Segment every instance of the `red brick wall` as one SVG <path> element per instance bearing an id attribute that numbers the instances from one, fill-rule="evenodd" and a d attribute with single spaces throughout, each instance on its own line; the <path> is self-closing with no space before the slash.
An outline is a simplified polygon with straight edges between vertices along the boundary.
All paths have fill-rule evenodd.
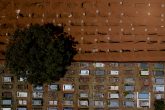
<path id="1" fill-rule="evenodd" d="M 109 61 L 160 61 L 165 60 L 165 48 L 164 44 L 165 38 L 165 23 L 164 19 L 165 13 L 165 1 L 161 0 L 23 0 L 2 0 L 0 4 L 1 13 L 0 14 L 0 34 L 4 36 L 8 33 L 12 33 L 16 28 L 20 28 L 28 26 L 28 25 L 37 23 L 41 24 L 49 22 L 52 22 L 56 24 L 65 26 L 65 30 L 73 36 L 79 43 L 76 49 L 80 50 L 78 55 L 74 59 L 79 60 Z M 16 10 L 19 9 L 22 16 L 17 17 Z M 3 44 L 0 49 L 4 51 Z M 3 42 L 7 41 L 1 38 Z"/>

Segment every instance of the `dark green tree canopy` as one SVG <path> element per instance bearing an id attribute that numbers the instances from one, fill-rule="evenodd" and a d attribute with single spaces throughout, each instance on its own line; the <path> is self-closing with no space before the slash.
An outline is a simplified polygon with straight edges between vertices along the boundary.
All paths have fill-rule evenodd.
<path id="1" fill-rule="evenodd" d="M 164 100 L 160 99 L 162 100 L 155 100 L 154 104 L 155 108 L 155 110 L 164 110 L 165 107 Z"/>
<path id="2" fill-rule="evenodd" d="M 16 30 L 14 34 L 11 36 L 10 43 L 7 49 L 6 54 L 6 62 L 7 66 L 12 73 L 16 74 L 16 76 L 21 77 L 26 77 L 28 82 L 36 84 L 38 83 L 42 83 L 54 81 L 58 81 L 60 77 L 63 77 L 67 69 L 73 59 L 73 57 L 77 52 L 75 47 L 77 42 L 74 41 L 73 37 L 64 32 L 64 27 L 55 26 L 52 24 L 48 24 L 40 25 L 36 24 L 29 27 L 30 28 L 20 29 Z"/>

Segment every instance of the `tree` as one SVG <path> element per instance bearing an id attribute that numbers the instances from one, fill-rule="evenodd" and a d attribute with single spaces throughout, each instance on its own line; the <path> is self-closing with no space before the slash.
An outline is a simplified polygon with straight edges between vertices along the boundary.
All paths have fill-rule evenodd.
<path id="1" fill-rule="evenodd" d="M 165 105 L 163 100 L 155 100 L 154 104 L 155 108 L 155 110 L 164 110 L 164 107 Z"/>
<path id="2" fill-rule="evenodd" d="M 74 41 L 73 37 L 72 37 L 65 32 L 64 31 L 64 27 L 54 26 L 54 25 L 49 23 L 49 24 L 40 25 L 36 24 L 37 25 L 32 25 L 28 28 L 22 29 L 17 29 L 11 37 L 9 45 L 6 52 L 6 65 L 12 73 L 13 73 L 18 77 L 22 77 L 27 79 L 27 81 L 34 84 L 54 81 L 58 81 L 60 78 L 64 76 L 68 66 L 70 65 L 73 60 L 73 56 L 77 53 L 75 46 L 76 46 L 77 42 Z"/>

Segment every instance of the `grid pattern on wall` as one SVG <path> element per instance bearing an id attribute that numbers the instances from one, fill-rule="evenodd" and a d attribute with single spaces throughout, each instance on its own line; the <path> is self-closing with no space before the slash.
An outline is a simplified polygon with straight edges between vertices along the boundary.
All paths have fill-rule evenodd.
<path id="1" fill-rule="evenodd" d="M 11 74 L 4 71 L 0 74 L 0 108 L 3 110 L 65 110 L 138 110 L 139 108 L 149 110 L 154 110 L 153 104 L 155 99 L 164 99 L 164 82 L 165 78 L 164 71 L 164 63 L 130 63 L 96 62 L 74 62 L 69 68 L 64 78 L 61 78 L 59 82 L 54 82 L 49 84 L 39 85 L 34 86 L 26 83 L 25 79 L 21 78 L 17 78 Z"/>

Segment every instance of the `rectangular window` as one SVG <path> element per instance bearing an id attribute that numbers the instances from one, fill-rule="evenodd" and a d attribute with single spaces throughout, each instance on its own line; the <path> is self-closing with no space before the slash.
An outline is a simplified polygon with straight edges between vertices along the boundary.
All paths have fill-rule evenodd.
<path id="1" fill-rule="evenodd" d="M 52 100 L 48 102 L 50 106 L 51 105 L 57 105 L 58 101 L 54 100 Z"/>
<path id="2" fill-rule="evenodd" d="M 89 70 L 81 70 L 80 73 L 80 75 L 89 75 Z"/>
<path id="3" fill-rule="evenodd" d="M 11 82 L 12 81 L 12 77 L 8 76 L 4 76 L 6 77 L 3 77 L 3 82 Z"/>
<path id="4" fill-rule="evenodd" d="M 109 74 L 114 75 L 119 75 L 119 71 L 117 70 L 111 70 L 111 73 Z"/>
<path id="5" fill-rule="evenodd" d="M 33 92 L 33 98 L 42 98 L 43 96 L 43 92 Z"/>
<path id="6" fill-rule="evenodd" d="M 63 91 L 73 91 L 74 90 L 74 86 L 71 84 L 64 84 L 63 87 Z"/>
<path id="7" fill-rule="evenodd" d="M 23 100 L 18 100 L 18 104 L 21 105 L 27 105 L 27 100 L 25 100 L 21 99 Z"/>
<path id="8" fill-rule="evenodd" d="M 56 84 L 50 84 L 52 85 L 48 85 L 48 90 L 51 91 L 57 91 L 59 88 L 60 87 Z"/>
<path id="9" fill-rule="evenodd" d="M 32 105 L 42 105 L 44 103 L 42 102 L 44 101 L 40 100 L 36 99 L 38 100 L 32 100 Z"/>
<path id="10" fill-rule="evenodd" d="M 17 97 L 27 97 L 28 95 L 28 93 L 26 92 L 17 92 Z"/>

